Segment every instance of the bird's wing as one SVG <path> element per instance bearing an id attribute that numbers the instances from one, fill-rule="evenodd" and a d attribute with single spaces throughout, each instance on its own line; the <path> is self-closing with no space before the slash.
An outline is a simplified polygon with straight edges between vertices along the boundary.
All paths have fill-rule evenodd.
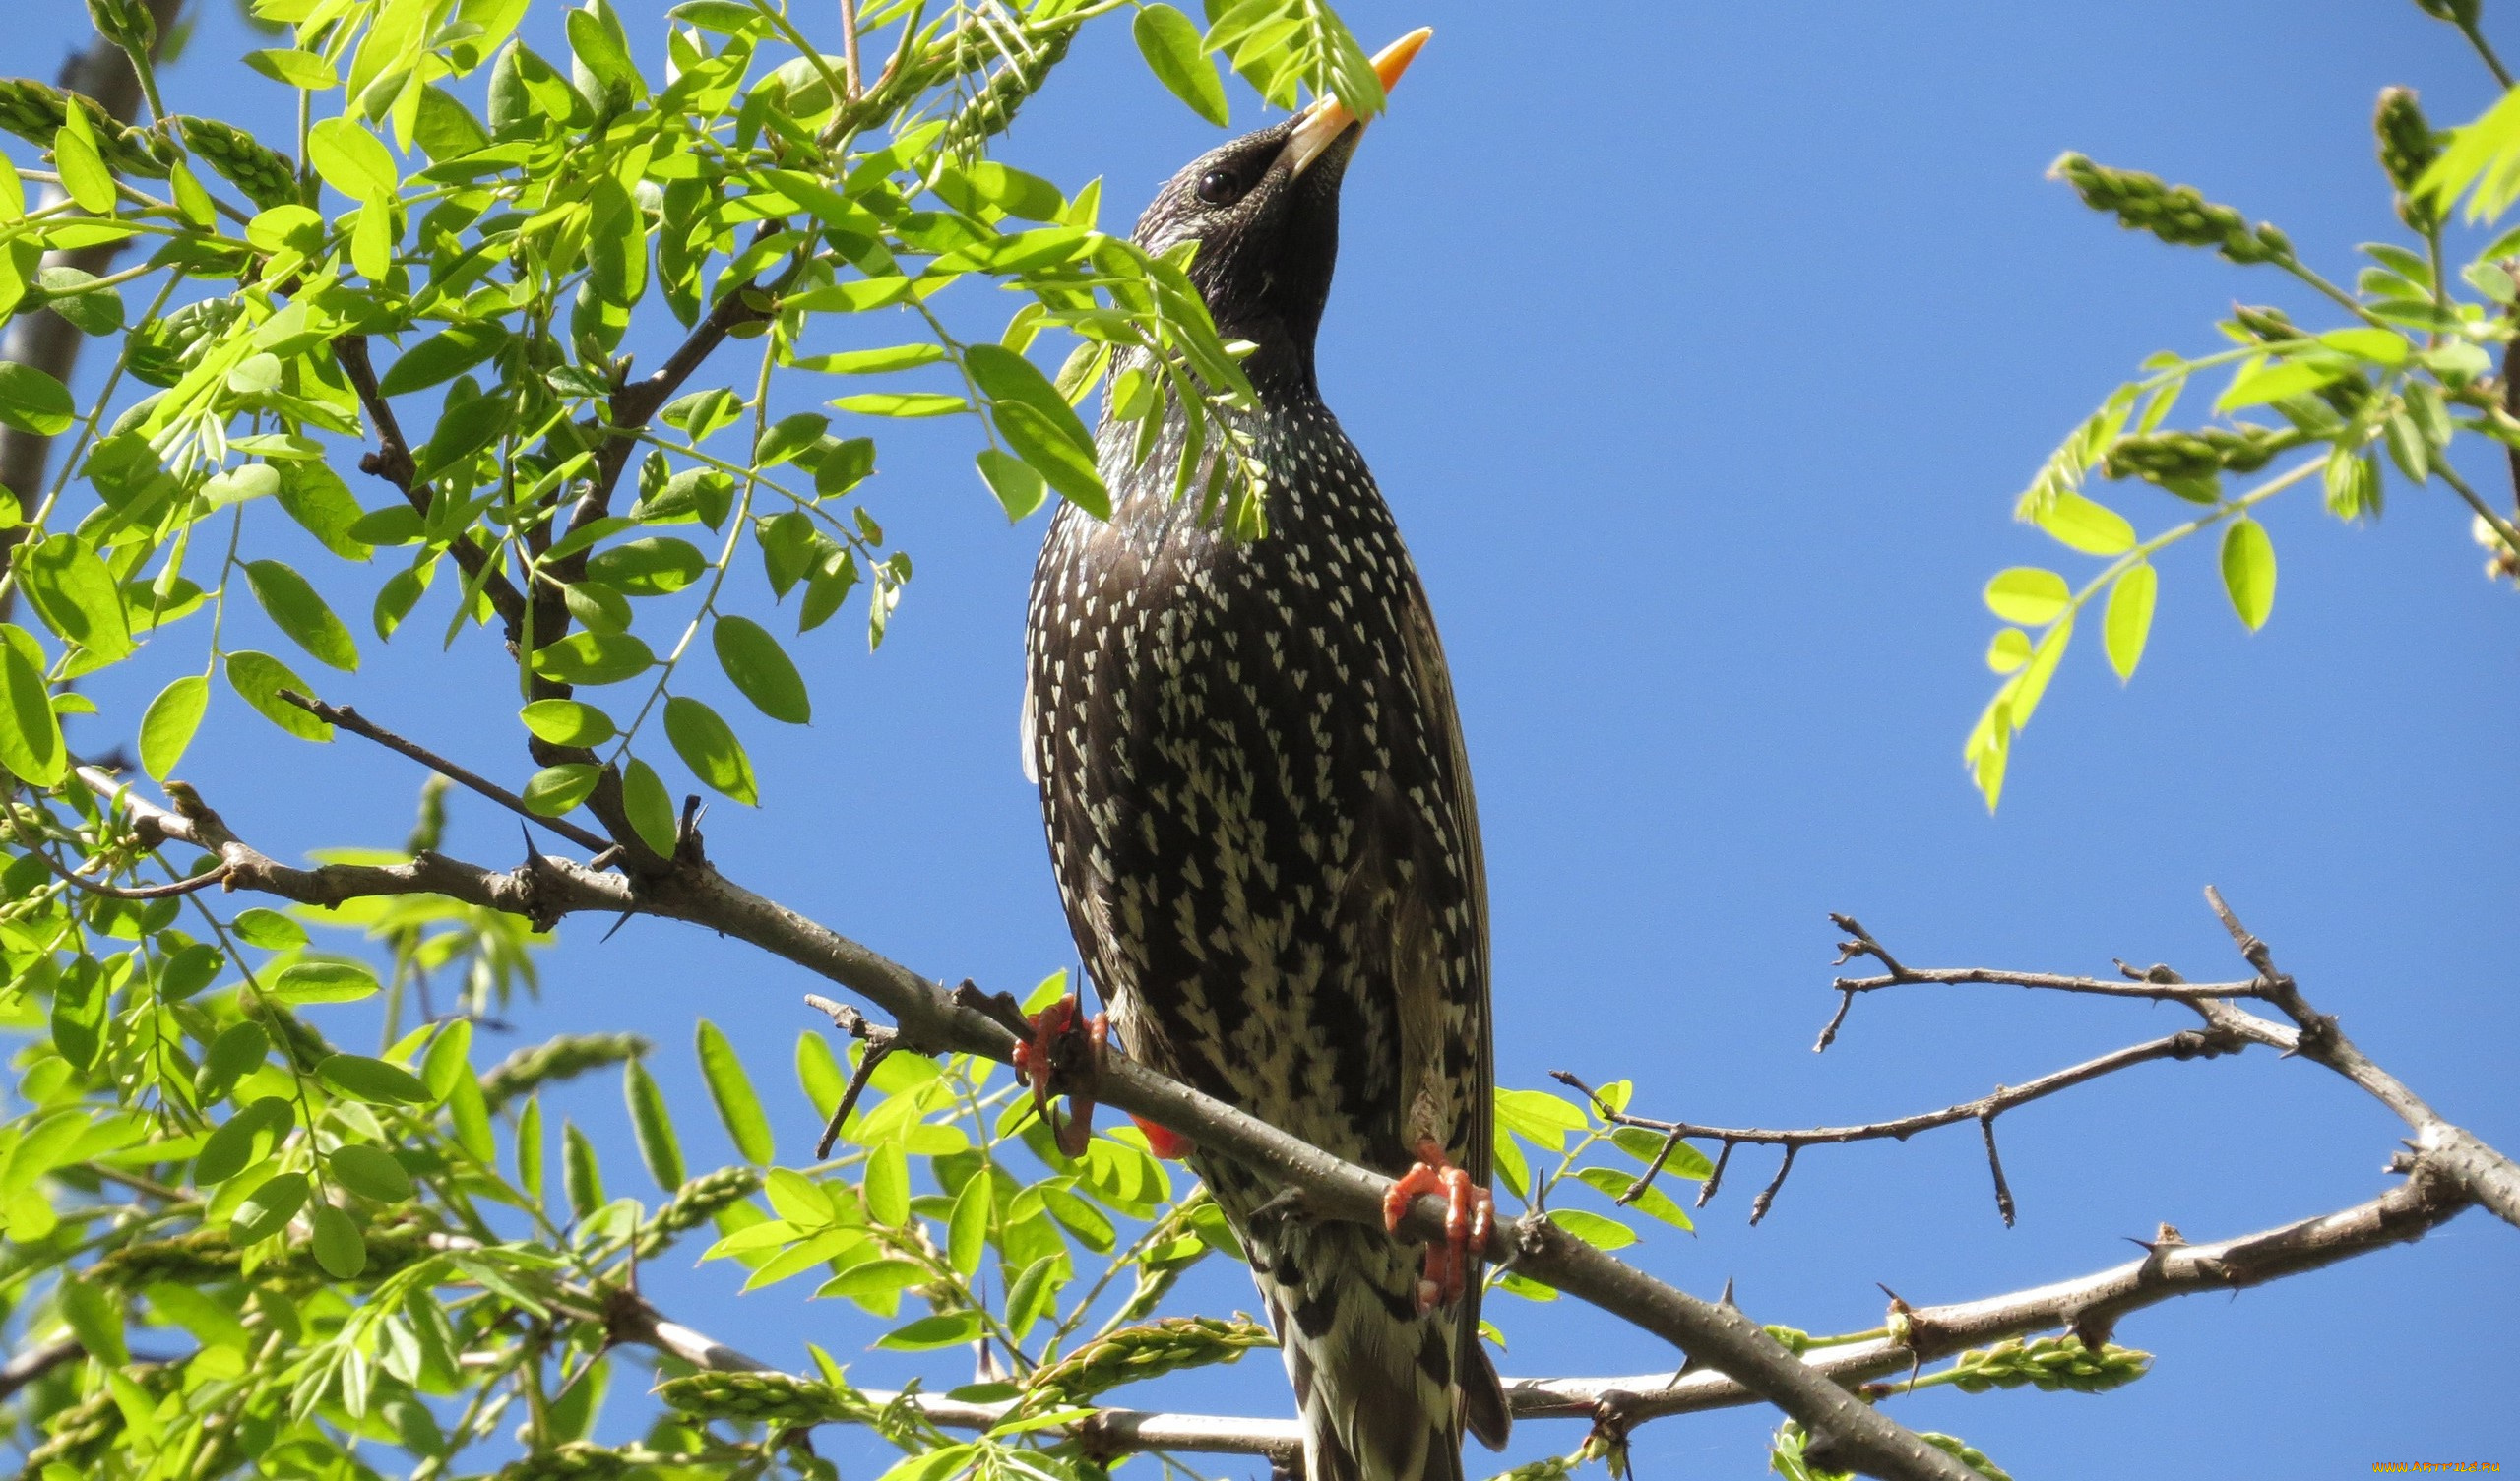
<path id="1" fill-rule="evenodd" d="M 1458 857 L 1466 920 L 1457 942 L 1465 969 L 1456 981 L 1464 1032 L 1472 1039 L 1474 1068 L 1468 1144 L 1461 1163 L 1479 1185 L 1487 1186 L 1491 1177 L 1493 1125 L 1493 1062 L 1486 882 L 1475 792 L 1447 663 L 1424 591 L 1414 576 L 1405 585 L 1403 639 L 1412 683 L 1445 765 L 1450 831 Z M 1455 1343 L 1455 1367 L 1470 1430 L 1490 1450 L 1502 1450 L 1510 1433 L 1510 1407 L 1480 1334 L 1481 1283 L 1475 1264 L 1461 1307 Z"/>

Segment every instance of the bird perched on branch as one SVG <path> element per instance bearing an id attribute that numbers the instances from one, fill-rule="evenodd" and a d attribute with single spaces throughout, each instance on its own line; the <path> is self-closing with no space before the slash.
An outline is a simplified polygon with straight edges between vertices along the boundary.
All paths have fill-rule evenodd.
<path id="1" fill-rule="evenodd" d="M 1196 241 L 1190 272 L 1221 334 L 1256 345 L 1244 364 L 1259 405 L 1242 425 L 1261 470 L 1265 533 L 1238 539 L 1214 502 L 1174 494 L 1187 424 L 1176 402 L 1150 458 L 1138 458 L 1138 424 L 1106 413 L 1098 446 L 1113 508 L 1108 522 L 1062 505 L 1037 567 L 1029 612 L 1026 770 L 1039 781 L 1061 895 L 1080 952 L 1129 1053 L 1335 1155 L 1398 1177 L 1390 1222 L 1421 1192 L 1448 1198 L 1450 1238 L 1419 1252 L 1369 1226 L 1252 1217 L 1278 1190 L 1232 1161 L 1181 1146 L 1243 1238 L 1298 1397 L 1309 1481 L 1459 1481 L 1463 1428 L 1501 1447 L 1509 1412 L 1477 1331 L 1492 1127 L 1486 903 L 1479 828 L 1450 680 L 1424 592 L 1367 466 L 1319 397 L 1313 350 L 1335 265 L 1340 185 L 1363 125 L 1332 97 L 1293 117 L 1201 155 L 1162 188 L 1134 234 L 1151 254 Z M 1040 1082 L 1083 1025 L 1072 1000 L 1043 1015 L 1022 1062 Z M 1395 83 L 1428 33 L 1420 31 L 1374 59 L 1384 85 Z"/>

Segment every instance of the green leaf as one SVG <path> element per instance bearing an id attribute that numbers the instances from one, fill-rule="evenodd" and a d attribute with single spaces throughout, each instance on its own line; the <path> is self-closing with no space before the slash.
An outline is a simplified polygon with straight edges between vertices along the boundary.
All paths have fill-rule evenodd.
<path id="1" fill-rule="evenodd" d="M 1598 1249 L 1614 1250 L 1635 1243 L 1637 1238 L 1632 1229 L 1616 1220 L 1581 1209 L 1553 1208 L 1548 1211 L 1548 1218 L 1562 1229 Z"/>
<path id="2" fill-rule="evenodd" d="M 509 341 L 508 330 L 497 321 L 468 321 L 455 324 L 407 350 L 380 378 L 377 389 L 387 397 L 399 396 L 445 382 L 494 356 Z"/>
<path id="3" fill-rule="evenodd" d="M 0 623 L 0 765 L 23 780 L 38 787 L 53 787 L 68 773 L 68 756 L 58 717 L 50 704 L 39 646 L 32 637 L 13 624 Z"/>
<path id="4" fill-rule="evenodd" d="M 645 762 L 634 757 L 628 761 L 623 773 L 623 801 L 626 817 L 642 841 L 661 857 L 673 858 L 678 838 L 678 825 L 671 797 L 656 771 Z"/>
<path id="5" fill-rule="evenodd" d="M 1154 4 L 1141 8 L 1133 25 L 1134 37 L 1151 71 L 1165 87 L 1202 118 L 1219 127 L 1228 126 L 1228 102 L 1222 79 L 1205 53 L 1199 27 L 1171 5 Z"/>
<path id="6" fill-rule="evenodd" d="M 597 552 L 587 562 L 587 575 L 635 597 L 669 594 L 692 585 L 708 568 L 709 563 L 696 547 L 680 539 L 664 535 L 634 540 Z"/>
<path id="7" fill-rule="evenodd" d="M 906 1155 L 899 1142 L 888 1142 L 870 1150 L 865 1164 L 863 1193 L 868 1218 L 878 1225 L 898 1228 L 909 1220 L 911 1210 L 909 1173 Z"/>
<path id="8" fill-rule="evenodd" d="M 248 944 L 267 950 L 282 951 L 301 949 L 308 945 L 309 937 L 301 925 L 279 911 L 264 907 L 253 907 L 240 912 L 230 924 L 232 933 Z"/>
<path id="9" fill-rule="evenodd" d="M 714 710 L 700 701 L 676 695 L 666 702 L 663 727 L 677 754 L 704 783 L 733 799 L 748 805 L 758 805 L 757 787 L 749 760 L 733 732 Z"/>
<path id="10" fill-rule="evenodd" d="M 868 393 L 838 398 L 828 403 L 839 409 L 863 414 L 903 418 L 929 417 L 970 410 L 970 403 L 961 397 L 937 393 Z"/>
<path id="11" fill-rule="evenodd" d="M 1016 454 L 1064 497 L 1098 519 L 1109 519 L 1110 508 L 1109 492 L 1100 477 L 1090 447 L 1082 449 L 1063 435 L 1060 428 L 1035 405 L 1027 401 L 1003 401 L 992 403 L 991 418 L 999 432 Z"/>
<path id="12" fill-rule="evenodd" d="M 948 1222 L 947 1252 L 951 1265 L 968 1278 L 977 1272 L 984 1258 L 993 1205 L 993 1178 L 984 1166 L 968 1178 L 957 1196 Z"/>
<path id="13" fill-rule="evenodd" d="M 349 533 L 363 513 L 338 474 L 320 459 L 285 462 L 280 467 L 280 484 L 275 497 L 280 506 L 333 554 L 348 560 L 363 562 L 372 557 L 372 547 Z"/>
<path id="14" fill-rule="evenodd" d="M 771 1127 L 738 1056 L 722 1031 L 704 1017 L 697 1025 L 697 1051 L 706 1083 L 721 1119 L 739 1153 L 749 1162 L 767 1167 L 774 1159 L 775 1149 Z"/>
<path id="15" fill-rule="evenodd" d="M 282 562 L 268 559 L 246 563 L 247 580 L 259 604 L 283 632 L 318 660 L 343 671 L 356 671 L 359 657 L 350 631 L 298 572 Z"/>
<path id="16" fill-rule="evenodd" d="M 65 127 L 57 133 L 54 143 L 55 161 L 65 192 L 84 210 L 93 216 L 110 216 L 118 199 L 113 177 L 93 142 L 81 128 Z"/>
<path id="17" fill-rule="evenodd" d="M 329 961 L 303 961 L 291 964 L 270 980 L 272 997 L 284 1004 L 294 1006 L 360 1001 L 380 991 L 378 980 L 365 966 L 350 962 Z"/>
<path id="18" fill-rule="evenodd" d="M 2145 648 L 2154 611 L 2158 580 L 2157 571 L 2148 563 L 2137 564 L 2119 575 L 2111 584 L 2104 620 L 2104 645 L 2110 665 L 2122 681 L 2131 678 Z"/>
<path id="19" fill-rule="evenodd" d="M 209 1135 L 195 1160 L 195 1183 L 205 1187 L 220 1183 L 240 1172 L 254 1160 L 258 1141 L 266 1137 L 276 1140 L 294 1126 L 295 1112 L 289 1101 L 278 1096 L 261 1096 Z"/>
<path id="20" fill-rule="evenodd" d="M 364 1239 L 354 1221 L 339 1207 L 319 1201 L 313 1206 L 311 1214 L 313 1252 L 319 1265 L 336 1279 L 353 1279 L 364 1270 L 367 1261 L 367 1251 Z"/>
<path id="21" fill-rule="evenodd" d="M 297 1172 L 284 1172 L 267 1179 L 239 1203 L 230 1221 L 230 1238 L 236 1246 L 249 1245 L 281 1233 L 305 1203 L 311 1187 L 308 1178 Z"/>
<path id="22" fill-rule="evenodd" d="M 420 1073 L 433 1097 L 442 1102 L 451 1094 L 459 1081 L 472 1078 L 469 1055 L 472 1034 L 472 1022 L 459 1017 L 446 1023 L 431 1040 Z"/>
<path id="23" fill-rule="evenodd" d="M 373 1057 L 335 1053 L 317 1063 L 315 1074 L 327 1086 L 354 1099 L 379 1104 L 429 1105 L 435 1100 L 426 1083 L 407 1069 Z"/>
<path id="24" fill-rule="evenodd" d="M 544 1171 L 545 1142 L 538 1096 L 530 1099 L 519 1114 L 515 1137 L 518 1185 L 538 1209 L 545 1202 Z"/>
<path id="25" fill-rule="evenodd" d="M 2115 511 L 2072 490 L 2059 490 L 2036 518 L 2041 527 L 2052 537 L 2075 551 L 2098 556 L 2114 556 L 2132 548 L 2137 539 L 2132 525 Z"/>
<path id="26" fill-rule="evenodd" d="M 639 1060 L 633 1059 L 624 1064 L 624 1091 L 641 1156 L 659 1187 L 670 1194 L 681 1186 L 686 1177 L 684 1164 L 666 1103 L 654 1079 Z"/>
<path id="27" fill-rule="evenodd" d="M 619 23 L 607 7 L 569 10 L 566 14 L 565 29 L 573 56 L 600 86 L 607 102 L 616 107 L 649 97 L 648 89 L 631 56 Z"/>
<path id="28" fill-rule="evenodd" d="M 593 1144 L 571 1121 L 563 1120 L 563 1172 L 566 1197 L 575 1214 L 581 1218 L 593 1215 L 605 1202 L 598 1160 Z"/>
<path id="29" fill-rule="evenodd" d="M 133 645 L 121 592 L 103 560 L 89 542 L 73 534 L 55 533 L 41 540 L 22 545 L 13 554 L 21 585 L 45 624 L 58 636 L 110 663 L 132 653 Z"/>
<path id="30" fill-rule="evenodd" d="M 384 1203 L 399 1203 L 413 1196 L 415 1187 L 409 1173 L 393 1155 L 381 1148 L 363 1143 L 346 1143 L 336 1148 L 326 1160 L 334 1176 L 352 1193 Z"/>
<path id="31" fill-rule="evenodd" d="M 295 49 L 267 49 L 247 52 L 242 59 L 248 66 L 274 80 L 305 92 L 321 92 L 339 85 L 339 77 L 333 65 L 321 56 Z"/>
<path id="32" fill-rule="evenodd" d="M 612 586 L 595 580 L 585 580 L 566 585 L 562 589 L 565 604 L 571 616 L 591 631 L 608 635 L 626 633 L 634 623 L 635 616 L 625 597 Z"/>
<path id="33" fill-rule="evenodd" d="M 1984 600 L 1991 612 L 2001 619 L 2031 627 L 2044 626 L 2059 617 L 2070 604 L 2071 590 L 2062 576 L 2040 568 L 2016 567 L 1999 572 L 1984 587 Z"/>
<path id="34" fill-rule="evenodd" d="M 723 669 L 737 690 L 768 717 L 788 723 L 804 724 L 810 720 L 810 701 L 798 670 L 772 634 L 749 619 L 731 615 L 719 618 L 712 631 L 713 646 Z"/>
<path id="35" fill-rule="evenodd" d="M 886 1334 L 877 1340 L 876 1346 L 889 1349 L 918 1351 L 961 1345 L 972 1341 L 979 1335 L 982 1324 L 981 1313 L 965 1310 L 934 1315 L 914 1321 Z"/>
<path id="36" fill-rule="evenodd" d="M 894 1258 L 872 1260 L 850 1267 L 827 1281 L 814 1293 L 816 1297 L 880 1297 L 934 1278 L 927 1267 L 914 1261 Z"/>
<path id="37" fill-rule="evenodd" d="M 574 747 L 595 747 L 610 739 L 617 733 L 616 725 L 603 710 L 594 706 L 573 700 L 546 699 L 531 702 L 522 709 L 521 719 L 532 734 L 553 744 Z"/>
<path id="38" fill-rule="evenodd" d="M 17 362 L 0 362 L 0 424 L 39 436 L 50 437 L 66 431 L 77 421 L 76 407 L 68 389 L 57 379 L 35 367 Z"/>
<path id="39" fill-rule="evenodd" d="M 62 1316 L 91 1358 L 109 1369 L 128 1366 L 132 1359 L 124 1340 L 123 1314 L 115 1300 L 102 1288 L 84 1279 L 64 1278 L 58 1290 L 57 1299 Z"/>
<path id="40" fill-rule="evenodd" d="M 363 203 L 389 202 L 399 190 L 400 173 L 389 149 L 353 117 L 340 116 L 316 122 L 307 133 L 307 158 L 324 181 L 345 196 Z"/>
<path id="41" fill-rule="evenodd" d="M 764 432 L 754 451 L 754 463 L 761 467 L 774 466 L 788 462 L 814 445 L 823 436 L 829 425 L 829 418 L 817 413 L 796 413 L 783 418 Z"/>
<path id="42" fill-rule="evenodd" d="M 2026 632 L 2016 627 L 2006 627 L 1999 630 L 1990 641 L 1986 656 L 1987 667 L 1997 674 L 2008 674 L 2016 671 L 2029 661 L 2033 648 Z"/>
<path id="43" fill-rule="evenodd" d="M 287 689 L 312 698 L 312 690 L 292 669 L 277 658 L 262 652 L 248 650 L 229 653 L 224 670 L 230 687 L 257 711 L 284 731 L 310 741 L 329 742 L 333 736 L 333 725 L 279 698 L 279 690 Z"/>
<path id="44" fill-rule="evenodd" d="M 269 1037 L 259 1024 L 247 1021 L 229 1025 L 215 1038 L 204 1054 L 202 1070 L 195 1085 L 207 1101 L 221 1096 L 241 1078 L 264 1063 L 269 1049 Z"/>
<path id="45" fill-rule="evenodd" d="M 2329 359 L 2275 359 L 2246 365 L 2215 403 L 2214 410 L 2223 412 L 2281 400 L 2313 391 L 2350 373 L 2350 363 Z"/>
<path id="46" fill-rule="evenodd" d="M 980 474 L 1005 511 L 1011 524 L 1019 522 L 1039 508 L 1045 498 L 1047 487 L 1046 480 L 1023 460 L 996 448 L 985 448 L 976 453 L 976 462 Z"/>
<path id="47" fill-rule="evenodd" d="M 2252 632 L 2261 627 L 2272 610 L 2277 577 L 2275 554 L 2263 526 L 2244 515 L 2229 525 L 2221 544 L 2220 564 L 2226 589 L 2238 616 Z"/>
<path id="48" fill-rule="evenodd" d="M 532 659 L 535 671 L 544 677 L 568 684 L 598 686 L 623 681 L 650 669 L 656 661 L 651 648 L 634 635 L 577 632 L 536 650 Z"/>
<path id="49" fill-rule="evenodd" d="M 835 374 L 865 374 L 891 372 L 938 363 L 945 358 L 944 349 L 934 342 L 921 341 L 908 344 L 863 350 L 839 352 L 797 359 L 793 364 L 795 369 Z"/>
<path id="50" fill-rule="evenodd" d="M 583 804 L 596 788 L 602 775 L 602 768 L 590 763 L 569 763 L 540 769 L 523 788 L 522 799 L 529 811 L 545 818 L 561 817 Z"/>

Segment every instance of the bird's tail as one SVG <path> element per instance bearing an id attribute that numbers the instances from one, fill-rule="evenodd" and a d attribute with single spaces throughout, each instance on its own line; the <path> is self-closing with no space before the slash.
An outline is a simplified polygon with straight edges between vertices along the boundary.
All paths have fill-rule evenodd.
<path id="1" fill-rule="evenodd" d="M 1477 1335 L 1476 1293 L 1462 1305 L 1423 1315 L 1415 1309 L 1422 1252 L 1359 1225 L 1320 1224 L 1288 1229 L 1254 1271 L 1281 1342 L 1303 1425 L 1307 1481 L 1463 1481 L 1461 1447 L 1466 1426 L 1491 1448 L 1502 1447 L 1507 1425 L 1502 1389 Z"/>

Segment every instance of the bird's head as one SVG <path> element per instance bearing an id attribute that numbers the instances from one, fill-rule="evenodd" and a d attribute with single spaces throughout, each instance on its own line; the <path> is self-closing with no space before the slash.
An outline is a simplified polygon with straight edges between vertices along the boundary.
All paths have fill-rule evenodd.
<path id="1" fill-rule="evenodd" d="M 1158 255 L 1187 240 L 1199 243 L 1189 271 L 1219 330 L 1228 339 L 1250 339 L 1259 347 L 1246 367 L 1256 382 L 1292 378 L 1307 389 L 1312 385 L 1314 339 L 1335 269 L 1340 184 L 1364 125 L 1335 97 L 1324 97 L 1293 117 L 1221 146 L 1190 162 L 1161 189 L 1139 221 L 1133 240 Z M 1372 60 L 1384 88 L 1394 85 L 1432 31 L 1423 28 L 1392 43 Z"/>

